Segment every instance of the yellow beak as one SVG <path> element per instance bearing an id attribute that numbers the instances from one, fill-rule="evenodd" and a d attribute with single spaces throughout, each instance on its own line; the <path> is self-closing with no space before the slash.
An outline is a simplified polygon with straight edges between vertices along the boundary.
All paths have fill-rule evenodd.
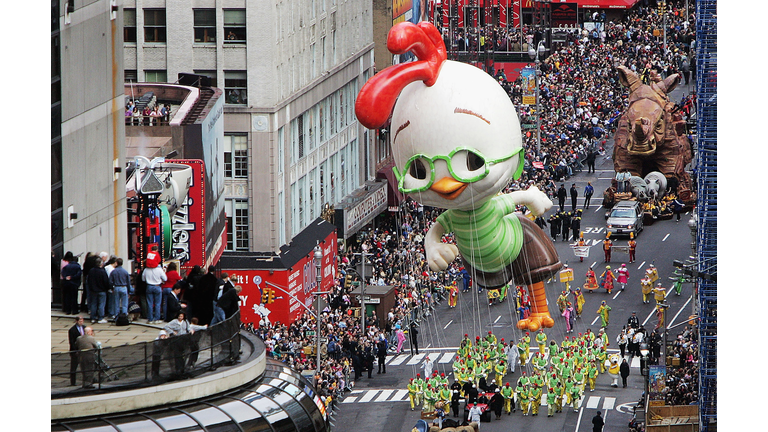
<path id="1" fill-rule="evenodd" d="M 466 188 L 469 184 L 460 182 L 451 177 L 443 177 L 432 185 L 430 189 L 434 191 L 444 198 L 450 200 L 457 198 Z"/>

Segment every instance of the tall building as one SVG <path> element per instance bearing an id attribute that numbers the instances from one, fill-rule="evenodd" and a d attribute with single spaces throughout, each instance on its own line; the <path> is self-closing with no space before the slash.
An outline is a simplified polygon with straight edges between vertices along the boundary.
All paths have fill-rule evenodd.
<path id="1" fill-rule="evenodd" d="M 122 13 L 118 8 L 112 10 L 110 0 L 83 1 L 79 0 L 52 0 L 51 31 L 51 229 L 51 242 L 54 259 L 61 258 L 66 250 L 76 253 L 105 251 L 125 258 L 127 253 L 127 218 L 124 164 L 124 106 Z M 52 267 L 52 281 L 58 283 L 58 276 Z"/>
<path id="2" fill-rule="evenodd" d="M 289 1 L 237 0 L 198 0 L 193 3 L 156 0 L 125 0 L 124 5 L 124 65 L 126 82 L 176 82 L 179 73 L 192 73 L 211 77 L 211 85 L 224 90 L 224 134 L 225 206 L 230 234 L 227 251 L 276 251 L 319 216 L 325 206 L 338 206 L 348 196 L 375 178 L 378 165 L 389 153 L 378 148 L 382 143 L 356 121 L 353 104 L 357 93 L 373 72 L 372 0 L 311 0 Z"/>

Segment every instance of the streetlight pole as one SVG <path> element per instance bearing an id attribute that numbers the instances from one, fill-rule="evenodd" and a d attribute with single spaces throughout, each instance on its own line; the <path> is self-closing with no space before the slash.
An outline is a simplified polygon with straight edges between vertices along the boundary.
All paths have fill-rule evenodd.
<path id="1" fill-rule="evenodd" d="M 365 266 L 366 256 L 371 256 L 374 254 L 366 253 L 365 243 L 361 243 L 361 252 L 352 255 L 361 257 L 361 271 L 362 275 L 360 275 L 362 280 L 361 285 L 360 303 L 361 305 L 361 318 L 362 322 L 361 329 L 361 334 L 365 336 L 365 321 L 366 317 L 365 304 L 365 296 L 366 277 Z"/>

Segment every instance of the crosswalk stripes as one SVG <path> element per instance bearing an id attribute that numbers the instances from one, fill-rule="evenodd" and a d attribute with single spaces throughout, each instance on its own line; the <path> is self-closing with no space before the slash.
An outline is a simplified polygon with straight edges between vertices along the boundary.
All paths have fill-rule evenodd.
<path id="1" fill-rule="evenodd" d="M 421 360 L 425 357 L 426 357 L 426 353 L 422 353 L 414 356 L 405 364 L 410 365 L 415 365 L 419 364 Z"/>
<path id="2" fill-rule="evenodd" d="M 442 364 L 451 363 L 455 357 L 455 353 L 446 353 L 442 355 L 442 356 L 438 361 L 438 363 Z"/>
<path id="3" fill-rule="evenodd" d="M 369 390 L 354 390 L 340 402 L 344 404 L 355 403 L 398 402 L 404 402 L 409 400 L 408 390 L 378 389 L 371 389 Z M 583 395 L 579 405 L 589 409 L 597 409 L 602 401 L 602 410 L 613 410 L 616 402 L 616 397 L 606 397 L 590 395 Z M 541 399 L 541 406 L 547 407 L 547 396 L 545 392 Z"/>

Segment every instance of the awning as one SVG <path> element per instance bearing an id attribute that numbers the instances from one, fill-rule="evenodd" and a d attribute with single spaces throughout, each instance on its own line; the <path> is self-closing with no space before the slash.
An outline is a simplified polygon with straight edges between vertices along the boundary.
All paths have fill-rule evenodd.
<path id="1" fill-rule="evenodd" d="M 586 9 L 584 8 L 595 9 L 630 9 L 636 5 L 640 0 L 576 0 L 580 9 Z"/>

